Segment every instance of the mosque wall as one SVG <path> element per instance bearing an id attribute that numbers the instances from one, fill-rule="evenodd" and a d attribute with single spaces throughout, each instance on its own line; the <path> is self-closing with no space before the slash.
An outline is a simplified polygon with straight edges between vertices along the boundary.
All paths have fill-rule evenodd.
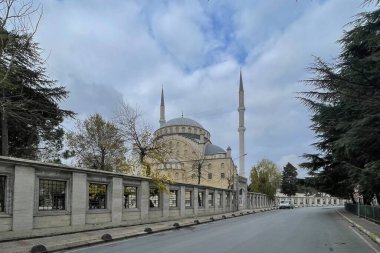
<path id="1" fill-rule="evenodd" d="M 34 161 L 0 156 L 0 175 L 2 184 L 0 188 L 0 220 L 0 238 L 11 238 L 19 236 L 31 236 L 55 233 L 62 233 L 117 226 L 140 224 L 213 214 L 226 213 L 238 210 L 235 200 L 236 191 L 223 188 L 201 185 L 178 183 L 173 183 L 167 186 L 167 192 L 158 192 L 150 178 L 130 176 L 124 174 L 83 168 L 78 168 L 55 164 L 50 164 Z M 214 168 L 219 163 L 213 161 Z"/>

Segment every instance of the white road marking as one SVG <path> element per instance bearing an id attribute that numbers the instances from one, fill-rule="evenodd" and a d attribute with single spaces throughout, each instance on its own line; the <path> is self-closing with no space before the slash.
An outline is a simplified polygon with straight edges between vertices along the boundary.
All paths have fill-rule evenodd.
<path id="1" fill-rule="evenodd" d="M 362 235 L 353 228 L 350 226 L 348 227 L 360 238 L 376 253 L 380 253 L 377 249 L 372 246 Z"/>

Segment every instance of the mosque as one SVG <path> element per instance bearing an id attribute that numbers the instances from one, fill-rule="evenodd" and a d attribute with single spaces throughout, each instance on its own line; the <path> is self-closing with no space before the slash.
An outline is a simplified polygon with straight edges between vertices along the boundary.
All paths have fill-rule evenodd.
<path id="1" fill-rule="evenodd" d="M 239 105 L 238 109 L 239 115 L 239 157 L 240 161 L 239 166 L 239 173 L 237 173 L 237 168 L 231 156 L 231 147 L 225 149 L 212 143 L 210 132 L 203 127 L 200 123 L 192 119 L 184 117 L 176 118 L 166 121 L 165 116 L 165 108 L 164 93 L 163 88 L 161 94 L 160 117 L 160 127 L 154 132 L 156 140 L 163 141 L 168 149 L 168 158 L 164 163 L 156 164 L 155 168 L 165 175 L 177 182 L 209 186 L 228 189 L 233 189 L 235 183 L 242 180 L 239 176 L 244 176 L 244 163 L 245 159 L 244 142 L 244 134 L 245 130 L 244 123 L 244 91 L 241 71 L 240 74 L 239 97 Z"/>

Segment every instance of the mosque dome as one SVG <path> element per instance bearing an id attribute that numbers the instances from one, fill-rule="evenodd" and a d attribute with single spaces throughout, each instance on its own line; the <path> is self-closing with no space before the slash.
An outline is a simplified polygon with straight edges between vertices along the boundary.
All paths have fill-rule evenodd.
<path id="1" fill-rule="evenodd" d="M 208 155 L 223 154 L 227 152 L 222 148 L 216 145 L 210 143 L 208 144 L 207 144 L 205 148 L 205 153 L 203 154 Z"/>
<path id="2" fill-rule="evenodd" d="M 175 118 L 168 121 L 163 125 L 163 127 L 174 126 L 191 126 L 201 128 L 203 129 L 203 126 L 201 124 L 194 120 L 187 118 L 179 117 L 181 118 Z"/>

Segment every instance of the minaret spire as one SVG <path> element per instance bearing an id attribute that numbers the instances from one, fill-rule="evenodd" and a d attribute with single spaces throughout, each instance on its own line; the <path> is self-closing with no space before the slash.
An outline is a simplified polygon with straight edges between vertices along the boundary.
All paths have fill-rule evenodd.
<path id="1" fill-rule="evenodd" d="M 165 107 L 164 98 L 164 94 L 163 85 L 162 87 L 161 97 L 160 112 L 160 117 L 159 124 L 160 122 L 160 127 L 163 127 L 166 122 L 165 117 Z"/>
<path id="2" fill-rule="evenodd" d="M 242 71 L 240 69 L 240 79 L 239 92 L 242 92 L 240 91 L 244 92 L 243 85 L 242 75 Z"/>
<path id="3" fill-rule="evenodd" d="M 242 76 L 242 72 L 240 69 L 240 74 L 239 95 L 239 105 L 238 109 L 239 115 L 239 126 L 238 130 L 239 134 L 239 175 L 244 177 L 245 175 L 245 153 L 244 146 L 245 148 L 244 137 L 245 128 L 244 123 L 244 114 L 245 110 L 244 101 L 244 93 Z"/>

